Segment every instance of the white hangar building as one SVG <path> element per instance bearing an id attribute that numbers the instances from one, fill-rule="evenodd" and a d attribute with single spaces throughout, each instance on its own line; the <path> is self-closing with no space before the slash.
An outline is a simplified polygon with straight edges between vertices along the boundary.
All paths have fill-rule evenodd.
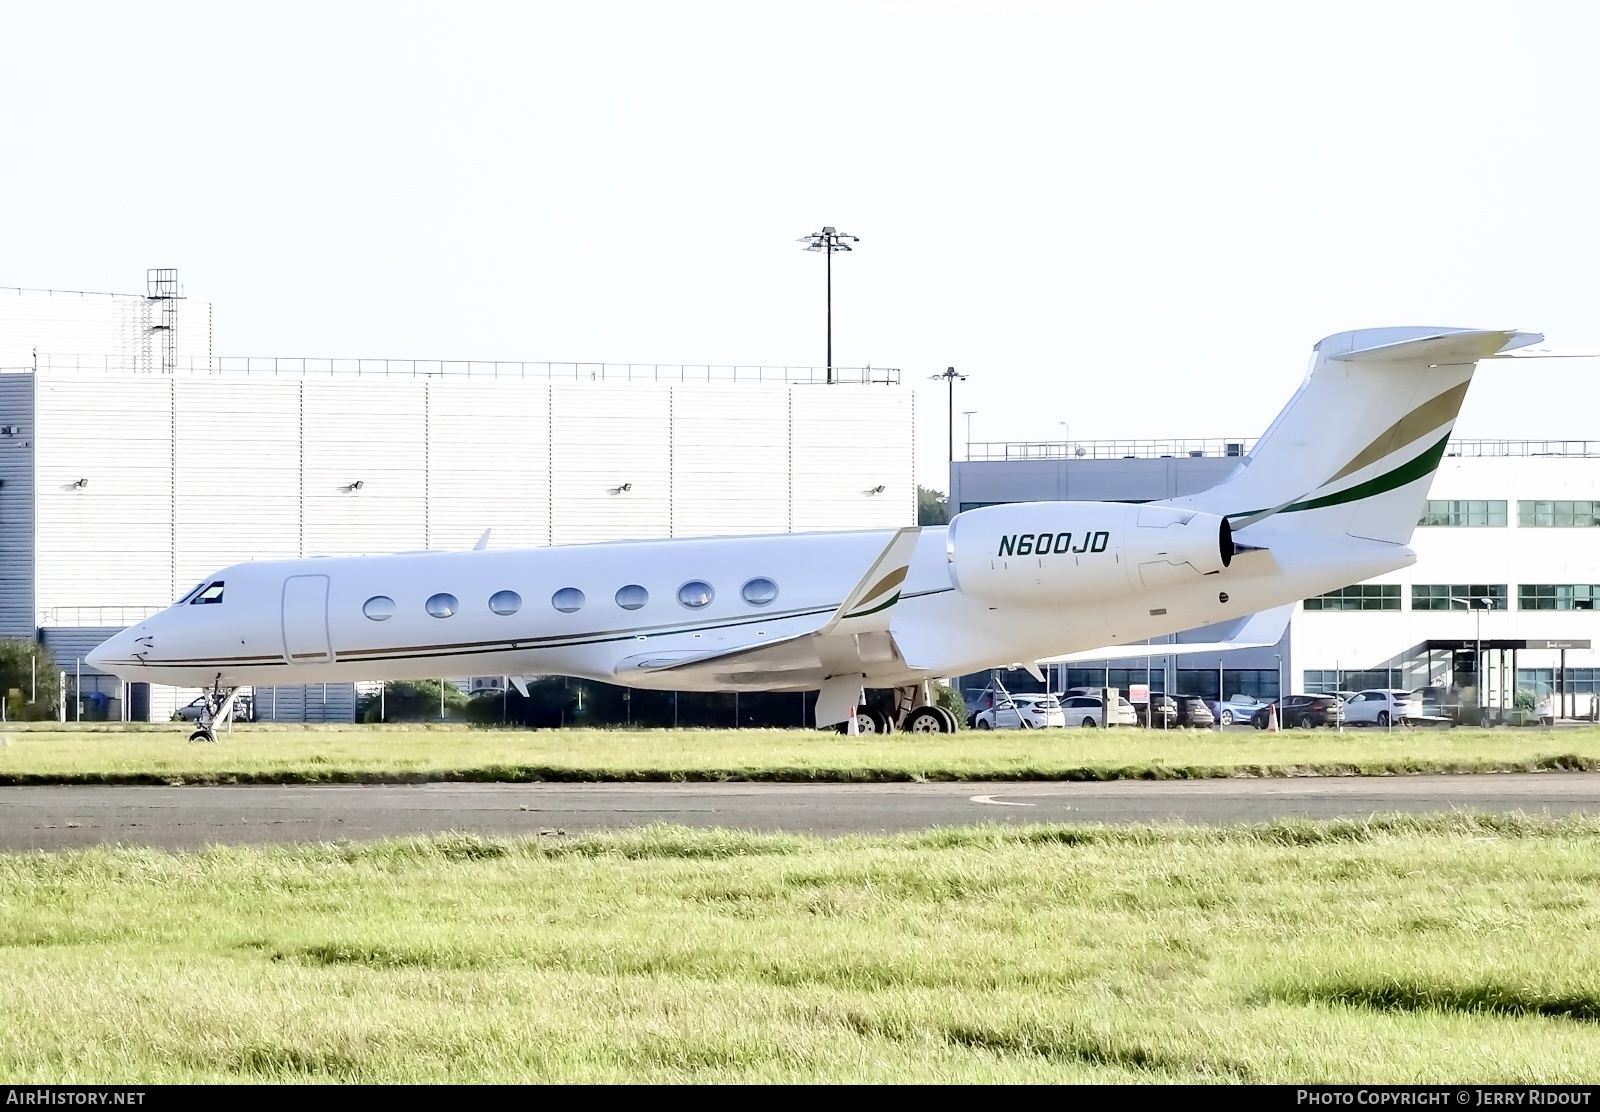
<path id="1" fill-rule="evenodd" d="M 492 548 L 632 539 L 902 526 L 916 521 L 914 396 L 893 369 L 835 369 L 832 385 L 818 368 L 243 358 L 212 355 L 209 304 L 163 296 L 153 272 L 148 295 L 86 295 L 0 289 L 0 636 L 38 637 L 72 679 L 86 651 L 115 631 L 169 604 L 195 582 L 229 563 L 252 559 L 472 547 L 490 529 Z M 259 715 L 348 721 L 355 693 L 319 686 L 256 693 Z M 191 694 L 133 690 L 110 714 L 164 719 Z M 120 699 L 117 680 L 84 671 L 82 690 Z"/>

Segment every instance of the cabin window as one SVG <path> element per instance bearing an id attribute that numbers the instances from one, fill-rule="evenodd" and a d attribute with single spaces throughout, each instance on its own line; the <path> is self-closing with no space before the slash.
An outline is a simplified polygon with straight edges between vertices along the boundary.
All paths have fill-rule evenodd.
<path id="1" fill-rule="evenodd" d="M 571 613 L 581 609 L 585 602 L 585 596 L 582 591 L 574 587 L 565 587 L 555 592 L 552 597 L 551 604 L 557 610 L 564 613 Z"/>
<path id="2" fill-rule="evenodd" d="M 648 592 L 643 586 L 636 584 L 630 584 L 619 588 L 615 595 L 615 601 L 618 606 L 626 610 L 637 610 L 646 605 L 649 597 Z"/>
<path id="3" fill-rule="evenodd" d="M 393 616 L 396 611 L 396 605 L 393 599 L 387 596 L 378 595 L 368 599 L 364 604 L 362 610 L 364 616 L 371 620 L 378 621 L 387 620 Z"/>
<path id="4" fill-rule="evenodd" d="M 428 614 L 437 618 L 447 618 L 454 615 L 460 607 L 456 597 L 448 593 L 437 593 L 428 598 L 425 604 L 425 608 Z"/>
<path id="5" fill-rule="evenodd" d="M 745 583 L 741 591 L 742 597 L 746 603 L 756 606 L 766 606 L 775 600 L 778 595 L 778 587 L 773 580 L 763 577 L 756 577 Z"/>
<path id="6" fill-rule="evenodd" d="M 517 592 L 510 590 L 501 590 L 492 595 L 488 601 L 489 608 L 495 615 L 508 616 L 517 613 L 522 605 L 522 599 Z"/>
<path id="7" fill-rule="evenodd" d="M 714 597 L 714 591 L 710 584 L 704 581 L 691 580 L 680 587 L 678 591 L 678 599 L 681 605 L 693 609 L 702 608 L 710 604 Z"/>
<path id="8" fill-rule="evenodd" d="M 215 581 L 202 589 L 191 601 L 190 605 L 220 604 L 223 600 L 224 581 Z"/>

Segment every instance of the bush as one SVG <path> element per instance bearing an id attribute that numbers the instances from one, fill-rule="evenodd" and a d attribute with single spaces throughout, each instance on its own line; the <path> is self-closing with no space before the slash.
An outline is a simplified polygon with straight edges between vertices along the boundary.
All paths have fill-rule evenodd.
<path id="1" fill-rule="evenodd" d="M 16 638 L 0 638 L 0 696 L 4 696 L 7 718 L 11 720 L 42 720 L 56 717 L 60 697 L 58 668 L 44 647 L 31 640 Z M 37 681 L 37 699 L 29 699 L 35 674 Z"/>
<path id="2" fill-rule="evenodd" d="M 957 719 L 958 725 L 965 724 L 968 712 L 960 693 L 950 686 L 944 684 L 940 684 L 935 686 L 935 704 L 951 712 Z"/>

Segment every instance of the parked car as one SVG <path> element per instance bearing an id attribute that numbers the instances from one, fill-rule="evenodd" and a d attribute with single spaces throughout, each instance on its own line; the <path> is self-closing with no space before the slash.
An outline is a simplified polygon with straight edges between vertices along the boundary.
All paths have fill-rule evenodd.
<path id="1" fill-rule="evenodd" d="M 1209 728 L 1215 725 L 1215 717 L 1200 697 L 1189 695 L 1172 696 L 1176 705 L 1178 726 L 1195 728 Z"/>
<path id="2" fill-rule="evenodd" d="M 1451 688 L 1434 686 L 1418 688 L 1410 692 L 1409 700 L 1412 719 L 1416 721 L 1439 723 L 1452 723 L 1456 721 L 1461 710 L 1460 692 Z"/>
<path id="3" fill-rule="evenodd" d="M 1284 698 L 1278 705 L 1279 724 L 1281 728 L 1311 728 L 1323 726 L 1336 726 L 1344 722 L 1343 701 L 1335 694 L 1292 694 Z M 1272 703 L 1260 707 L 1251 718 L 1251 724 L 1258 729 L 1267 729 Z"/>
<path id="4" fill-rule="evenodd" d="M 200 720 L 206 704 L 205 697 L 201 696 L 177 710 L 176 714 L 185 721 L 196 722 Z M 232 714 L 233 721 L 253 721 L 251 695 L 240 695 L 235 698 Z"/>
<path id="5" fill-rule="evenodd" d="M 1067 725 L 1093 728 L 1105 726 L 1105 714 L 1102 699 L 1092 695 L 1075 695 L 1063 699 L 1061 704 Z M 1117 695 L 1111 714 L 1111 726 L 1133 726 L 1139 724 L 1133 705 L 1127 700 Z"/>
<path id="6" fill-rule="evenodd" d="M 1228 699 L 1220 701 L 1207 700 L 1207 705 L 1216 719 L 1225 727 L 1238 722 L 1249 721 L 1257 711 L 1267 706 L 1266 702 L 1244 694 L 1236 694 Z"/>
<path id="7" fill-rule="evenodd" d="M 1421 707 L 1412 705 L 1409 690 L 1370 689 L 1353 694 L 1344 704 L 1345 722 L 1351 725 L 1367 725 L 1386 726 L 1414 721 L 1420 715 Z"/>
<path id="8" fill-rule="evenodd" d="M 1020 729 L 1062 727 L 1066 725 L 1060 702 L 1053 695 L 1019 694 L 1008 697 L 1000 697 L 993 706 L 977 711 L 973 716 L 973 725 L 979 729 Z"/>
<path id="9" fill-rule="evenodd" d="M 1133 701 L 1133 706 L 1138 724 L 1159 729 L 1172 728 L 1178 725 L 1178 710 L 1176 702 L 1169 696 L 1156 692 L 1146 701 Z"/>

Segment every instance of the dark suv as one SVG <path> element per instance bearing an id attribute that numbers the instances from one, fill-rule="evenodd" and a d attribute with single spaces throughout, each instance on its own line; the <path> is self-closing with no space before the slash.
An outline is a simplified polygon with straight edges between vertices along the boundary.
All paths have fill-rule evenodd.
<path id="1" fill-rule="evenodd" d="M 1322 726 L 1337 726 L 1343 722 L 1343 702 L 1338 695 L 1312 694 L 1288 695 L 1276 704 L 1271 704 L 1257 711 L 1252 718 L 1252 724 L 1258 729 L 1267 729 L 1271 706 L 1277 705 L 1281 728 L 1310 728 Z"/>
<path id="2" fill-rule="evenodd" d="M 1140 725 L 1160 729 L 1176 727 L 1178 720 L 1178 706 L 1171 697 L 1160 693 L 1153 693 L 1147 701 L 1134 701 L 1133 706 Z"/>
<path id="3" fill-rule="evenodd" d="M 1176 721 L 1179 726 L 1197 728 L 1209 728 L 1215 725 L 1215 717 L 1202 698 L 1190 695 L 1177 695 L 1171 697 L 1176 704 L 1177 717 Z"/>

